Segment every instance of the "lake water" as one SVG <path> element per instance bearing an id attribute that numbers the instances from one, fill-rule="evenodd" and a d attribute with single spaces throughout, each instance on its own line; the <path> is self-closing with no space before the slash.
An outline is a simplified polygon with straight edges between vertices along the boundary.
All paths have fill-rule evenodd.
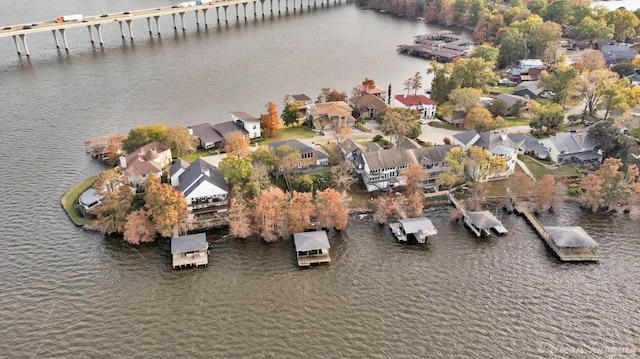
<path id="1" fill-rule="evenodd" d="M 230 110 L 260 115 L 269 100 L 280 104 L 286 93 L 304 93 L 314 98 L 324 86 L 348 91 L 367 76 L 399 93 L 403 80 L 428 67 L 425 61 L 396 54 L 395 46 L 431 29 L 422 23 L 360 10 L 350 3 L 338 6 L 197 31 L 191 18 L 187 31 L 174 33 L 168 19 L 161 19 L 163 38 L 149 38 L 144 21 L 136 22 L 134 43 L 120 39 L 118 26 L 104 30 L 105 47 L 91 47 L 85 29 L 70 31 L 71 52 L 56 51 L 50 34 L 28 36 L 32 58 L 18 57 L 10 39 L 0 39 L 0 159 L 4 172 L 0 180 L 0 319 L 0 357 L 13 358 L 161 357 L 272 358 L 326 357 L 331 358 L 573 358 L 634 357 L 640 347 L 640 297 L 637 229 L 640 215 L 594 215 L 568 205 L 556 214 L 541 217 L 547 225 L 582 225 L 600 245 L 600 264 L 560 264 L 519 216 L 501 217 L 510 234 L 500 238 L 477 239 L 450 218 L 449 207 L 428 208 L 425 213 L 440 231 L 430 246 L 398 245 L 388 230 L 356 217 L 342 233 L 330 232 L 332 265 L 305 270 L 297 270 L 292 240 L 269 245 L 253 240 L 236 241 L 216 232 L 208 236 L 212 249 L 208 268 L 172 271 L 168 241 L 137 247 L 74 227 L 59 206 L 59 198 L 69 186 L 103 170 L 84 153 L 83 140 L 102 135 L 127 131 L 137 124 L 185 125 L 228 120 Z M 6 3 L 0 13 L 0 24 L 32 22 L 72 13 L 95 14 L 169 5 L 166 1 L 38 1 Z"/>

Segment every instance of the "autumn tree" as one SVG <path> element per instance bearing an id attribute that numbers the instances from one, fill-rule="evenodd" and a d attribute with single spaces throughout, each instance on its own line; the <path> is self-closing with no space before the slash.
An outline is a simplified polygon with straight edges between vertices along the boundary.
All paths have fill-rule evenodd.
<path id="1" fill-rule="evenodd" d="M 507 30 L 501 38 L 500 42 L 498 62 L 498 68 L 504 68 L 514 64 L 521 59 L 527 58 L 529 54 L 526 38 L 521 34 L 519 30 L 513 28 L 508 30 Z"/>
<path id="2" fill-rule="evenodd" d="M 332 188 L 328 188 L 323 191 L 316 192 L 316 197 L 315 201 L 316 205 L 316 214 L 318 219 L 318 223 L 321 228 L 328 228 L 332 227 L 337 230 L 341 230 L 345 228 L 348 222 L 348 208 L 342 195 Z"/>
<path id="3" fill-rule="evenodd" d="M 580 22 L 580 23 L 570 28 L 568 34 L 572 38 L 578 40 L 587 40 L 590 44 L 600 39 L 612 38 L 613 34 L 613 28 L 607 25 L 606 21 L 603 19 L 595 19 L 590 16 L 586 16 Z"/>
<path id="4" fill-rule="evenodd" d="M 471 146 L 469 149 L 469 154 L 466 162 L 469 173 L 472 180 L 479 182 L 487 179 L 488 176 L 499 173 L 504 172 L 506 168 L 506 163 L 502 160 L 494 156 L 486 150 L 478 146 Z"/>
<path id="5" fill-rule="evenodd" d="M 251 153 L 250 142 L 249 138 L 240 131 L 235 131 L 227 136 L 224 142 L 224 147 L 226 152 L 228 156 L 232 156 L 243 157 L 248 155 Z"/>
<path id="6" fill-rule="evenodd" d="M 319 103 L 328 102 L 341 101 L 345 101 L 347 97 L 347 95 L 345 91 L 340 92 L 334 89 L 326 88 L 322 88 L 321 93 L 318 97 L 316 102 Z"/>
<path id="7" fill-rule="evenodd" d="M 418 120 L 419 115 L 418 115 L 417 111 L 404 108 L 397 107 L 385 111 L 380 117 L 381 121 L 381 131 L 386 135 L 390 136 L 391 142 L 396 143 L 400 137 L 407 136 L 419 125 Z"/>
<path id="8" fill-rule="evenodd" d="M 137 126 L 129 132 L 128 136 L 122 143 L 123 150 L 130 153 L 147 144 L 154 142 L 164 143 L 167 133 L 166 125 L 160 124 L 152 124 L 154 125 L 142 126 Z"/>
<path id="9" fill-rule="evenodd" d="M 466 129 L 473 129 L 477 132 L 480 133 L 502 127 L 506 125 L 505 121 L 500 117 L 494 119 L 491 113 L 485 108 L 481 106 L 474 106 L 468 110 L 466 115 L 462 122 L 462 126 Z"/>
<path id="10" fill-rule="evenodd" d="M 421 192 L 416 191 L 408 196 L 406 199 L 406 203 L 407 213 L 409 217 L 413 218 L 418 217 L 423 215 L 424 207 L 424 203 Z"/>
<path id="11" fill-rule="evenodd" d="M 488 91 L 489 86 L 495 86 L 499 79 L 499 78 L 492 69 L 496 66 L 494 62 L 485 61 L 483 58 L 476 57 L 467 59 L 463 58 L 455 63 L 452 74 L 452 77 L 458 88 L 472 88 L 477 89 L 484 93 Z"/>
<path id="12" fill-rule="evenodd" d="M 528 104 L 529 112 L 533 115 L 533 119 L 545 133 L 550 133 L 561 125 L 564 120 L 564 109 L 559 104 L 551 104 L 543 105 L 535 101 L 533 101 Z"/>
<path id="13" fill-rule="evenodd" d="M 337 143 L 341 143 L 345 140 L 348 135 L 352 133 L 352 130 L 350 126 L 344 121 L 338 119 L 333 120 L 334 136 Z"/>
<path id="14" fill-rule="evenodd" d="M 133 193 L 131 189 L 127 184 L 125 178 L 120 176 L 116 169 L 110 169 L 102 172 L 98 175 L 92 187 L 101 197 L 100 200 L 101 203 L 92 209 L 92 214 L 96 215 L 96 220 L 94 224 L 95 229 L 106 234 L 119 233 L 123 233 L 127 221 L 127 217 L 130 212 L 133 199 Z"/>
<path id="15" fill-rule="evenodd" d="M 250 154 L 252 164 L 260 163 L 270 168 L 277 165 L 278 161 L 278 156 L 272 151 L 270 147 L 266 146 L 261 146 Z"/>
<path id="16" fill-rule="evenodd" d="M 553 92 L 551 99 L 554 104 L 564 105 L 569 94 L 569 90 L 573 81 L 578 75 L 578 71 L 573 67 L 561 65 L 557 65 L 549 72 L 543 70 L 540 75 L 540 84 L 546 89 Z"/>
<path id="17" fill-rule="evenodd" d="M 251 200 L 251 216 L 254 229 L 257 233 L 265 242 L 270 243 L 275 241 L 279 238 L 284 238 L 289 235 L 287 219 L 286 201 L 286 197 L 284 193 L 280 188 L 272 186 L 266 189 L 262 190 L 260 194 Z"/>
<path id="18" fill-rule="evenodd" d="M 280 118 L 276 108 L 276 105 L 272 102 L 267 103 L 267 110 L 268 110 L 267 114 L 263 114 L 261 117 L 261 123 L 262 129 L 269 131 L 269 137 L 271 137 L 278 132 L 280 122 Z"/>
<path id="19" fill-rule="evenodd" d="M 620 78 L 612 76 L 601 82 L 598 92 L 601 94 L 601 103 L 605 110 L 604 119 L 608 118 L 611 111 L 618 110 L 622 112 L 628 111 L 637 105 L 638 101 L 638 95 L 629 87 L 630 81 L 626 78 Z"/>
<path id="20" fill-rule="evenodd" d="M 470 55 L 471 58 L 481 58 L 487 62 L 496 65 L 499 54 L 499 49 L 493 46 L 485 45 L 478 45 Z"/>
<path id="21" fill-rule="evenodd" d="M 340 193 L 344 193 L 349 190 L 356 180 L 353 175 L 353 163 L 350 161 L 341 161 L 338 165 L 332 166 L 329 170 L 330 175 L 331 187 L 335 189 Z"/>
<path id="22" fill-rule="evenodd" d="M 245 238 L 252 234 L 251 224 L 249 220 L 249 211 L 243 198 L 241 197 L 232 197 L 229 202 L 228 219 L 230 234 L 238 238 L 244 239 Z"/>
<path id="23" fill-rule="evenodd" d="M 408 193 L 412 194 L 420 191 L 420 186 L 422 182 L 427 178 L 427 174 L 421 164 L 415 164 L 408 167 L 401 172 L 400 176 L 404 178 L 404 180 Z"/>
<path id="24" fill-rule="evenodd" d="M 171 152 L 174 157 L 179 158 L 184 156 L 196 150 L 197 146 L 195 147 L 193 146 L 194 142 L 190 135 L 188 131 L 185 127 L 181 126 L 174 126 L 166 129 L 165 139 L 163 143 L 167 146 L 171 148 Z"/>
<path id="25" fill-rule="evenodd" d="M 545 174 L 542 178 L 536 181 L 534 189 L 534 198 L 535 206 L 534 211 L 539 214 L 546 206 L 551 207 L 553 203 L 553 199 L 555 192 L 555 180 L 553 176 L 549 174 Z"/>
<path id="26" fill-rule="evenodd" d="M 616 10 L 608 12 L 606 16 L 607 23 L 613 28 L 613 39 L 618 42 L 625 42 L 629 39 L 633 38 L 637 36 L 636 29 L 640 23 L 640 21 L 636 15 L 631 11 L 621 8 L 616 9 Z"/>
<path id="27" fill-rule="evenodd" d="M 312 202 L 312 193 L 308 192 L 298 192 L 294 190 L 289 201 L 287 212 L 289 231 L 291 233 L 300 233 L 311 228 L 311 220 L 315 215 L 315 208 Z"/>
<path id="28" fill-rule="evenodd" d="M 168 237 L 172 235 L 174 226 L 183 222 L 187 216 L 187 205 L 183 194 L 178 189 L 172 188 L 168 183 L 160 183 L 160 179 L 150 173 L 145 182 L 144 207 L 148 210 L 151 220 L 154 225 L 156 230 L 161 236 Z"/>
<path id="29" fill-rule="evenodd" d="M 582 57 L 580 61 L 582 64 L 585 70 L 590 71 L 602 70 L 606 68 L 606 62 L 602 52 L 597 50 L 588 50 Z"/>
<path id="30" fill-rule="evenodd" d="M 416 72 L 413 76 L 404 81 L 404 88 L 407 94 L 409 94 L 413 91 L 413 95 L 417 95 L 417 91 L 422 88 L 422 76 L 420 72 Z"/>
<path id="31" fill-rule="evenodd" d="M 156 239 L 156 231 L 153 224 L 149 218 L 149 212 L 142 209 L 139 209 L 129 214 L 124 228 L 123 239 L 129 243 L 138 245 L 139 243 L 152 242 Z"/>
<path id="32" fill-rule="evenodd" d="M 478 89 L 470 88 L 457 88 L 450 93 L 449 98 L 450 101 L 456 109 L 462 111 L 466 114 L 471 108 L 480 106 L 480 102 L 482 95 L 482 91 Z"/>
<path id="33" fill-rule="evenodd" d="M 574 83 L 573 90 L 573 95 L 578 98 L 582 98 L 585 103 L 585 110 L 588 112 L 589 116 L 593 116 L 602 98 L 603 94 L 601 90 L 601 84 L 607 81 L 617 78 L 617 74 L 607 70 L 597 70 L 586 72 L 577 77 Z"/>
<path id="34" fill-rule="evenodd" d="M 462 181 L 464 177 L 465 165 L 467 156 L 464 150 L 461 147 L 457 146 L 450 149 L 446 156 L 447 162 L 451 168 L 447 171 L 441 172 L 436 179 L 436 183 L 439 185 L 444 186 L 448 189 L 450 189 L 456 184 Z"/>

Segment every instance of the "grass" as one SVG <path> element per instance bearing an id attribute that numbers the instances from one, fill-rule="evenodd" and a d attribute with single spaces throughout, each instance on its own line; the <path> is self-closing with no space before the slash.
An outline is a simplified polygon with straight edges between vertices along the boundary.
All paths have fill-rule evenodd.
<path id="1" fill-rule="evenodd" d="M 515 87 L 505 87 L 502 86 L 498 87 L 492 87 L 488 90 L 491 92 L 493 92 L 505 94 L 513 94 L 515 90 Z"/>
<path id="2" fill-rule="evenodd" d="M 454 125 L 449 124 L 442 121 L 430 121 L 432 122 L 428 122 L 428 125 L 433 127 L 451 130 L 459 131 L 463 130 L 461 128 Z"/>
<path id="3" fill-rule="evenodd" d="M 212 154 L 209 150 L 204 149 L 200 148 L 196 152 L 182 156 L 181 159 L 191 163 L 200 157 L 205 156 Z"/>
<path id="4" fill-rule="evenodd" d="M 522 155 L 518 155 L 518 159 L 524 162 L 536 179 L 540 178 L 546 174 L 550 174 L 556 176 L 567 176 L 578 175 L 578 171 L 576 167 L 571 165 L 563 165 L 556 168 L 548 168 L 532 159 L 531 157 Z"/>
<path id="5" fill-rule="evenodd" d="M 524 117 L 515 117 L 511 118 L 505 118 L 508 127 L 521 126 L 526 126 L 530 124 L 531 119 Z"/>
<path id="6" fill-rule="evenodd" d="M 315 134 L 311 128 L 307 126 L 299 125 L 295 127 L 280 127 L 277 133 L 272 137 L 268 137 L 268 142 L 277 142 L 289 140 L 294 139 L 309 138 L 314 137 Z"/>
<path id="7" fill-rule="evenodd" d="M 95 181 L 96 177 L 94 176 L 78 183 L 72 187 L 62 196 L 60 201 L 62 206 L 73 223 L 78 226 L 82 226 L 93 223 L 94 220 L 85 218 L 81 215 L 75 210 L 75 204 L 78 203 L 78 199 L 83 192 L 90 188 Z"/>

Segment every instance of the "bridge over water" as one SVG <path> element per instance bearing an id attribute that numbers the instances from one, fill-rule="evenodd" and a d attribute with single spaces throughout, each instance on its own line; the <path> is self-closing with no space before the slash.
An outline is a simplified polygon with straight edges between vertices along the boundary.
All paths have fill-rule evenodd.
<path id="1" fill-rule="evenodd" d="M 340 4 L 343 0 L 296 0 L 275 0 L 277 7 L 274 7 L 274 0 L 236 0 L 218 1 L 185 7 L 171 6 L 90 16 L 85 16 L 80 20 L 76 21 L 58 22 L 54 20 L 21 25 L 4 26 L 0 33 L 0 38 L 12 37 L 18 54 L 22 54 L 21 42 L 26 56 L 30 56 L 27 40 L 29 34 L 51 31 L 53 35 L 56 48 L 61 48 L 57 32 L 60 34 L 65 50 L 70 50 L 66 35 L 68 29 L 87 27 L 91 44 L 95 43 L 93 27 L 96 33 L 100 44 L 104 44 L 101 26 L 118 23 L 122 38 L 125 38 L 125 28 L 122 23 L 127 25 L 130 39 L 134 39 L 132 23 L 136 19 L 146 19 L 150 36 L 153 36 L 152 22 L 154 18 L 158 36 L 160 33 L 159 21 L 161 16 L 172 15 L 173 26 L 177 31 L 176 14 L 180 17 L 182 31 L 186 29 L 185 18 L 185 13 L 194 13 L 197 27 L 200 23 L 199 13 L 202 12 L 202 19 L 204 26 L 208 27 L 207 11 L 215 8 L 217 24 L 221 22 L 220 8 L 222 9 L 225 23 L 229 22 L 227 10 L 231 6 L 235 6 L 236 21 L 240 21 L 240 13 L 239 8 L 242 4 L 243 17 L 247 22 L 247 5 L 251 3 L 253 8 L 253 17 L 258 18 L 258 1 L 260 5 L 260 15 L 265 18 L 265 2 L 269 2 L 270 7 L 268 15 L 273 16 L 274 10 L 281 14 L 281 3 L 284 2 L 285 12 L 290 10 L 289 2 L 293 2 L 291 8 L 294 12 L 298 6 L 302 12 L 305 2 L 308 9 Z"/>

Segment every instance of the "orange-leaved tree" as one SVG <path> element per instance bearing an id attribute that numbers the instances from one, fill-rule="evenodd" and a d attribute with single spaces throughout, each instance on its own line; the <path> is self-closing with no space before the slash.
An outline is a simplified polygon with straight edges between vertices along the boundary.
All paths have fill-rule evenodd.
<path id="1" fill-rule="evenodd" d="M 235 131 L 227 136 L 224 146 L 226 153 L 230 156 L 234 156 L 241 157 L 249 155 L 251 153 L 250 142 L 249 138 L 239 131 Z"/>
<path id="2" fill-rule="evenodd" d="M 343 196 L 335 190 L 331 188 L 327 188 L 324 191 L 316 192 L 316 213 L 320 227 L 325 228 L 333 227 L 337 230 L 341 230 L 345 228 L 348 223 L 348 210 Z"/>
<path id="3" fill-rule="evenodd" d="M 151 174 L 145 182 L 145 193 L 144 197 L 145 203 L 145 207 L 149 212 L 151 220 L 159 234 L 167 238 L 172 235 L 174 226 L 183 222 L 187 216 L 187 207 L 185 199 L 182 193 L 178 190 L 165 183 L 160 183 L 160 179 Z"/>
<path id="4" fill-rule="evenodd" d="M 427 174 L 421 164 L 413 164 L 402 171 L 400 174 L 405 180 L 407 191 L 409 194 L 417 192 L 420 188 L 421 182 L 427 178 Z"/>
<path id="5" fill-rule="evenodd" d="M 140 209 L 130 213 L 127 217 L 127 222 L 126 222 L 123 236 L 125 241 L 137 245 L 144 242 L 153 242 L 156 237 L 156 231 L 152 223 L 149 218 L 149 213 L 142 209 Z"/>
<path id="6" fill-rule="evenodd" d="M 286 205 L 286 197 L 283 191 L 277 187 L 272 186 L 261 191 L 260 194 L 251 200 L 251 204 L 252 208 L 251 212 L 252 222 L 254 225 L 254 229 L 261 238 L 268 243 L 276 241 L 279 238 L 288 236 L 287 216 Z"/>
<path id="7" fill-rule="evenodd" d="M 247 206 L 245 202 L 242 198 L 237 198 L 235 197 L 230 199 L 228 218 L 230 230 L 230 234 L 238 238 L 245 238 L 249 236 L 252 232 L 251 225 L 249 219 Z"/>
<path id="8" fill-rule="evenodd" d="M 294 190 L 290 199 L 288 209 L 288 219 L 289 231 L 292 233 L 296 233 L 303 232 L 311 227 L 311 219 L 315 214 L 315 209 L 312 203 L 312 194 L 309 192 L 298 192 Z"/>
<path id="9" fill-rule="evenodd" d="M 269 137 L 271 137 L 275 134 L 277 134 L 280 122 L 280 118 L 274 102 L 269 102 L 267 105 L 268 113 L 261 116 L 262 128 L 269 131 Z"/>

